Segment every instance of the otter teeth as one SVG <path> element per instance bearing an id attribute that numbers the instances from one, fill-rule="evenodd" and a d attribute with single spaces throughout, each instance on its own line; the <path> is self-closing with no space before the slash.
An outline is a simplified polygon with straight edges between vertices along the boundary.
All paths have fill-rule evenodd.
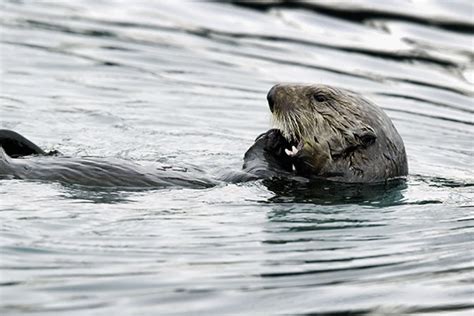
<path id="1" fill-rule="evenodd" d="M 295 146 L 292 146 L 291 150 L 287 149 L 285 149 L 285 153 L 289 156 L 291 156 L 291 157 L 296 155 L 299 151 Z"/>

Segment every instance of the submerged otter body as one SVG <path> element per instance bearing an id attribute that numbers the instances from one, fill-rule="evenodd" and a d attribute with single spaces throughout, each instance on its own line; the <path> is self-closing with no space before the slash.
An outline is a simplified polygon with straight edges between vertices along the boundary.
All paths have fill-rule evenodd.
<path id="1" fill-rule="evenodd" d="M 242 172 L 231 174 L 215 180 L 198 170 L 177 169 L 151 165 L 144 165 L 124 160 L 86 157 L 65 157 L 55 151 L 48 153 L 21 135 L 9 130 L 0 130 L 0 178 L 12 178 L 32 180 L 58 181 L 62 183 L 104 187 L 182 187 L 203 188 L 210 187 L 223 182 L 238 182 L 259 179 L 286 178 L 290 179 L 321 180 L 348 183 L 377 183 L 405 177 L 409 171 L 403 142 L 388 116 L 376 105 L 352 92 L 323 85 L 276 85 L 269 92 L 267 98 L 273 117 L 275 128 L 259 136 L 254 143 L 245 154 Z"/>
<path id="2" fill-rule="evenodd" d="M 86 157 L 70 157 L 61 155 L 58 151 L 47 152 L 16 132 L 8 130 L 0 130 L 0 178 L 9 178 L 31 180 L 50 181 L 92 187 L 151 188 L 185 187 L 190 188 L 206 188 L 214 186 L 219 182 L 206 176 L 202 171 L 192 168 L 176 168 L 161 165 L 150 162 L 134 162 L 122 159 L 114 158 Z"/>

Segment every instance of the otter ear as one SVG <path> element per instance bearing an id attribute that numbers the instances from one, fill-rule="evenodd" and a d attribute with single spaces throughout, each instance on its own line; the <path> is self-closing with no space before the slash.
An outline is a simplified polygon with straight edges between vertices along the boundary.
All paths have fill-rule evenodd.
<path id="1" fill-rule="evenodd" d="M 358 129 L 353 133 L 355 138 L 359 144 L 360 145 L 364 147 L 368 147 L 374 143 L 377 137 L 373 128 L 369 126 L 365 126 L 365 127 Z"/>

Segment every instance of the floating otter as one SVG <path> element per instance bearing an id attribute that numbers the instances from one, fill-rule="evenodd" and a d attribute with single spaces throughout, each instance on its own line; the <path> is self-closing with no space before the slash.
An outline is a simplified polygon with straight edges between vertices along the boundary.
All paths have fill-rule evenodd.
<path id="1" fill-rule="evenodd" d="M 245 155 L 244 169 L 264 177 L 276 176 L 279 169 L 302 177 L 348 183 L 377 183 L 406 177 L 408 173 L 407 160 L 403 141 L 389 118 L 378 106 L 353 92 L 324 85 L 278 84 L 269 91 L 267 98 L 273 117 L 275 128 L 259 136 Z"/>
<path id="2" fill-rule="evenodd" d="M 291 179 L 322 180 L 347 183 L 381 183 L 405 177 L 409 171 L 403 142 L 389 118 L 379 107 L 353 92 L 324 85 L 286 85 L 280 84 L 271 88 L 267 96 L 275 127 L 258 137 L 255 142 L 244 155 L 243 171 L 216 178 L 210 177 L 198 170 L 168 168 L 151 165 L 146 166 L 121 159 L 65 157 L 55 151 L 48 153 L 27 139 L 15 132 L 7 130 L 0 130 L 0 178 L 12 178 L 55 181 L 89 186 L 134 187 L 167 187 L 172 186 L 201 188 L 215 185 L 221 182 L 237 182 L 258 179 L 287 178 Z"/>

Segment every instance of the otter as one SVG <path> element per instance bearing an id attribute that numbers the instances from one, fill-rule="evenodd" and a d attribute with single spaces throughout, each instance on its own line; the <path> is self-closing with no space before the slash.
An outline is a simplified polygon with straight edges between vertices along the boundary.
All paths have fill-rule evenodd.
<path id="1" fill-rule="evenodd" d="M 245 154 L 244 168 L 251 173 L 259 174 L 263 177 L 274 177 L 279 175 L 277 170 L 281 169 L 290 174 L 312 179 L 322 179 L 334 182 L 353 183 L 377 183 L 406 178 L 408 171 L 407 158 L 403 141 L 390 119 L 382 109 L 355 92 L 320 84 L 277 84 L 269 90 L 267 97 L 275 128 L 257 137 L 254 145 Z"/>
<path id="2" fill-rule="evenodd" d="M 144 165 L 124 160 L 88 157 L 65 157 L 57 151 L 47 152 L 18 133 L 8 130 L 0 130 L 0 178 L 10 178 L 53 181 L 87 186 L 110 187 L 176 187 L 208 188 L 224 182 L 239 182 L 260 179 L 292 179 L 309 181 L 322 180 L 337 183 L 381 183 L 406 177 L 408 173 L 407 160 L 403 141 L 387 115 L 378 106 L 359 95 L 350 91 L 320 84 L 279 84 L 272 87 L 268 93 L 267 98 L 275 127 L 260 135 L 244 155 L 244 162 L 242 171 L 218 177 L 210 177 L 200 170 L 191 168 L 175 168 L 151 165 Z"/>

